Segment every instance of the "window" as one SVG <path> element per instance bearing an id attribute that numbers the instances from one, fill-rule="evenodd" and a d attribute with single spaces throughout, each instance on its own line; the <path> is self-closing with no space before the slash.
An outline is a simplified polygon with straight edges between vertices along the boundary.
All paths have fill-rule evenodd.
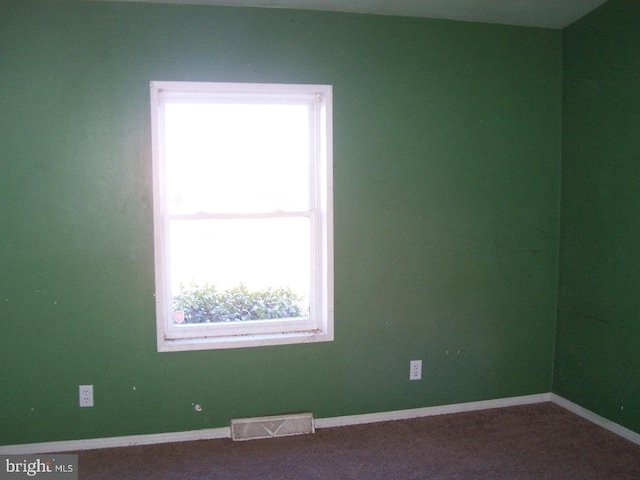
<path id="1" fill-rule="evenodd" d="M 332 88 L 324 85 L 303 85 L 161 82 L 153 81 L 151 87 L 157 335 L 159 351 L 190 350 L 243 347 L 333 340 L 332 155 Z"/>

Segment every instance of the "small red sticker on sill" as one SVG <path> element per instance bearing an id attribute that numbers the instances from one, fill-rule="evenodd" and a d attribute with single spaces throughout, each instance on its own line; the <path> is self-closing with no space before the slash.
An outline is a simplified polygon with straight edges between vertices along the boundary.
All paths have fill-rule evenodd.
<path id="1" fill-rule="evenodd" d="M 176 323 L 180 324 L 184 322 L 185 318 L 185 312 L 182 310 L 177 310 L 179 311 L 174 311 L 173 315 L 175 323 Z"/>

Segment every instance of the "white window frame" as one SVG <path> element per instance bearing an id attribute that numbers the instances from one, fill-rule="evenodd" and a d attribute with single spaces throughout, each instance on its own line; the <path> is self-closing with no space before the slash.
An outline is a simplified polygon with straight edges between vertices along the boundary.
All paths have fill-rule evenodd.
<path id="1" fill-rule="evenodd" d="M 333 341 L 333 257 L 332 186 L 332 89 L 331 85 L 264 84 L 151 81 L 150 85 L 153 177 L 155 284 L 157 347 L 159 352 L 247 347 L 329 341 Z M 173 99 L 194 101 L 223 99 L 224 101 L 281 103 L 301 101 L 310 104 L 312 137 L 310 180 L 312 193 L 308 215 L 311 221 L 311 286 L 309 318 L 297 319 L 200 324 L 175 327 L 173 320 L 171 283 L 168 258 L 168 233 L 169 217 L 165 192 L 165 165 L 163 141 L 164 125 L 164 102 Z M 289 214 L 291 212 L 270 212 L 275 217 Z"/>

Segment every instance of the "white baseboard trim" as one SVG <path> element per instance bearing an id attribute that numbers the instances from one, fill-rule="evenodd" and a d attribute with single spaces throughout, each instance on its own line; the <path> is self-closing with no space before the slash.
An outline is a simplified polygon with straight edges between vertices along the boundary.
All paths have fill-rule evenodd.
<path id="1" fill-rule="evenodd" d="M 389 421 L 440 415 L 514 406 L 548 402 L 550 401 L 550 393 L 540 394 L 464 403 L 430 407 L 385 412 L 320 419 L 316 419 L 315 424 L 316 428 L 324 428 Z"/>
<path id="2" fill-rule="evenodd" d="M 55 453 L 106 448 L 123 447 L 190 441 L 215 439 L 220 438 L 230 438 L 230 427 L 217 428 L 180 432 L 140 435 L 77 440 L 27 444 L 7 446 L 0 446 L 0 454 L 15 454 L 24 455 L 46 453 Z"/>
<path id="3" fill-rule="evenodd" d="M 315 428 L 326 428 L 398 420 L 507 407 L 549 402 L 554 403 L 620 436 L 640 445 L 640 434 L 612 422 L 553 393 L 538 394 L 456 404 L 375 413 L 316 419 Z M 0 446 L 0 454 L 18 454 L 22 455 L 73 451 L 120 447 L 224 438 L 230 438 L 230 427 L 215 428 L 191 431 L 90 439 L 3 446 Z"/>
<path id="4" fill-rule="evenodd" d="M 575 414 L 584 418 L 595 424 L 612 432 L 636 444 L 640 445 L 640 434 L 626 428 L 576 404 L 558 395 L 551 393 L 550 401 L 570 411 Z"/>
<path id="5" fill-rule="evenodd" d="M 28 444 L 5 446 L 0 446 L 0 454 L 22 454 L 22 455 L 108 448 L 202 440 L 221 438 L 230 438 L 230 427 L 217 428 L 191 431 L 115 437 Z M 315 427 L 320 428 L 405 419 L 426 416 L 486 409 L 545 402 L 550 401 L 550 393 L 458 404 L 369 414 L 328 418 L 315 420 Z"/>

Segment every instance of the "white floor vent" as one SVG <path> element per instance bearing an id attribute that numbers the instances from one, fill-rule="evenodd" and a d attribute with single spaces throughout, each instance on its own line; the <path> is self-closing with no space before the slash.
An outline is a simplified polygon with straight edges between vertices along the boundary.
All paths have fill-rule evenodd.
<path id="1" fill-rule="evenodd" d="M 291 414 L 275 416 L 234 419 L 231 420 L 231 437 L 234 441 L 277 437 L 304 434 L 315 433 L 313 413 L 299 413 L 297 414 Z"/>

